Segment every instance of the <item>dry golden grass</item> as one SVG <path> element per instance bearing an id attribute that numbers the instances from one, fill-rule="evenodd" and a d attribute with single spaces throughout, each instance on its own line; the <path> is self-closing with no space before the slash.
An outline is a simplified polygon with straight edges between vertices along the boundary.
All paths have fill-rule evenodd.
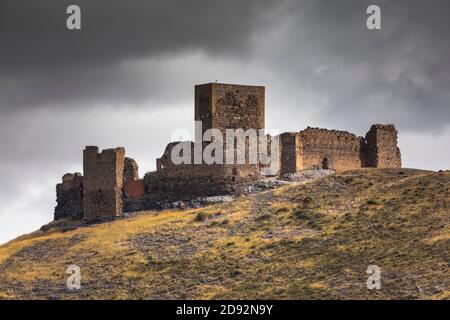
<path id="1" fill-rule="evenodd" d="M 351 299 L 449 299 L 450 195 L 450 174 L 407 169 L 395 170 L 368 169 L 347 172 L 326 177 L 304 185 L 289 186 L 238 199 L 234 202 L 183 211 L 150 212 L 126 219 L 63 232 L 56 228 L 23 236 L 0 247 L 0 299 L 222 299 Z M 82 290 L 73 292 L 66 288 L 66 268 L 72 264 L 79 265 L 82 273 Z M 382 270 L 382 289 L 373 291 L 366 289 L 366 269 L 369 264 L 377 264 Z"/>

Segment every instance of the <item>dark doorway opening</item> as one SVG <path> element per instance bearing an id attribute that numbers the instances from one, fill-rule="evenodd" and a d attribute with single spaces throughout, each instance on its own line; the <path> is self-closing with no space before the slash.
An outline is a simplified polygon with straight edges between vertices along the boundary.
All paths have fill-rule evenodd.
<path id="1" fill-rule="evenodd" d="M 324 157 L 322 161 L 322 169 L 323 169 L 327 170 L 330 169 L 330 162 L 328 158 L 329 157 Z"/>

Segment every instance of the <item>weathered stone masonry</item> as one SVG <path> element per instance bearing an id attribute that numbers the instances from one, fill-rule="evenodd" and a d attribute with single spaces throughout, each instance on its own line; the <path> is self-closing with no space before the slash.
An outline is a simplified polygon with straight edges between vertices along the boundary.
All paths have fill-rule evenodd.
<path id="1" fill-rule="evenodd" d="M 57 205 L 55 208 L 54 215 L 55 221 L 63 218 L 69 218 L 74 220 L 78 220 L 83 218 L 84 214 L 83 201 L 83 176 L 79 173 L 67 173 L 62 178 L 62 183 L 57 184 L 56 188 L 57 200 Z"/>
<path id="2" fill-rule="evenodd" d="M 343 131 L 322 129 L 320 128 L 308 128 L 299 132 L 284 133 L 280 135 L 280 168 L 279 170 L 281 174 L 297 172 L 301 170 L 314 169 L 329 169 L 340 171 L 367 167 L 390 168 L 401 167 L 401 157 L 399 148 L 397 146 L 397 131 L 393 125 L 384 125 L 378 124 L 372 126 L 365 138 Z"/>
<path id="3" fill-rule="evenodd" d="M 176 165 L 170 160 L 173 147 L 181 142 L 172 142 L 168 144 L 162 156 L 156 160 L 157 171 L 146 173 L 143 179 L 139 178 L 137 162 L 130 158 L 125 158 L 125 148 L 107 149 L 100 152 L 97 146 L 87 146 L 83 154 L 84 175 L 77 173 L 64 175 L 61 183 L 57 185 L 57 205 L 55 209 L 55 220 L 64 219 L 84 219 L 89 222 L 115 218 L 125 212 L 159 208 L 168 203 L 180 200 L 188 201 L 194 198 L 215 195 L 240 193 L 260 179 L 260 169 L 268 165 L 248 164 L 248 141 L 245 142 L 247 164 L 184 164 Z M 331 169 L 339 171 L 369 167 L 386 168 L 401 167 L 401 157 L 397 142 L 397 131 L 393 125 L 375 124 L 363 138 L 347 132 L 309 127 L 299 132 L 288 132 L 275 137 L 268 136 L 268 144 L 278 138 L 280 148 L 278 158 L 274 160 L 277 168 L 276 175 L 283 175 L 310 169 Z M 265 88 L 260 86 L 248 86 L 214 83 L 195 86 L 195 120 L 202 122 L 202 131 L 196 133 L 196 138 L 208 129 L 219 129 L 224 135 L 226 129 L 264 129 L 265 97 Z M 192 147 L 198 145 L 202 151 L 209 143 L 194 141 L 183 142 Z M 237 145 L 233 151 L 237 154 Z"/>
<path id="4" fill-rule="evenodd" d="M 397 146 L 397 131 L 393 125 L 382 125 L 378 124 L 372 126 L 370 130 L 366 135 L 367 146 L 366 153 L 366 166 L 369 167 L 387 168 L 398 167 L 402 167 L 400 149 Z"/>
<path id="5" fill-rule="evenodd" d="M 93 221 L 107 219 L 112 219 L 122 214 L 122 198 L 123 178 L 125 158 L 125 148 L 107 149 L 99 153 L 98 147 L 92 146 L 87 146 L 83 153 L 84 181 L 84 218 L 88 221 Z"/>

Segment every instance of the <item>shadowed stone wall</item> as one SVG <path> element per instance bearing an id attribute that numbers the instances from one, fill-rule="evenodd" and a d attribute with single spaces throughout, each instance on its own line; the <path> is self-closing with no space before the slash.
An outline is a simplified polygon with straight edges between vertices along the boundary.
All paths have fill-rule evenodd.
<path id="1" fill-rule="evenodd" d="M 300 171 L 303 167 L 303 157 L 301 156 L 301 152 L 302 148 L 300 136 L 298 133 L 294 132 L 295 133 L 290 132 L 281 134 L 279 138 L 280 152 L 280 159 L 279 163 L 280 167 L 280 174 L 293 173 Z"/>
<path id="2" fill-rule="evenodd" d="M 398 141 L 397 136 L 398 135 L 397 131 L 393 125 L 386 125 L 376 124 L 371 127 L 370 131 L 366 134 L 367 146 L 367 166 L 371 167 L 386 168 L 400 167 L 402 166 L 400 150 L 397 145 Z"/>
<path id="3" fill-rule="evenodd" d="M 401 158 L 400 151 L 397 145 L 397 131 L 393 125 L 388 125 L 376 124 L 371 127 L 370 131 L 366 134 L 366 138 L 360 137 L 345 131 L 331 130 L 316 128 L 308 128 L 297 133 L 285 133 L 280 135 L 280 165 L 279 170 L 280 174 L 293 173 L 303 170 L 314 169 L 329 169 L 340 171 L 367 167 L 388 168 L 392 168 L 401 167 Z"/>
<path id="4" fill-rule="evenodd" d="M 309 127 L 299 133 L 302 144 L 301 150 L 302 164 L 302 169 L 331 169 L 340 171 L 359 168 L 363 167 L 362 150 L 365 143 L 364 139 L 353 134 L 343 131 L 314 128 Z"/>
<path id="5" fill-rule="evenodd" d="M 56 188 L 57 200 L 56 198 L 57 204 L 54 211 L 54 220 L 67 219 L 78 220 L 83 218 L 83 176 L 79 173 L 67 173 L 62 178 L 62 183 L 57 184 Z"/>
<path id="6" fill-rule="evenodd" d="M 123 178 L 124 182 L 128 181 L 132 181 L 139 180 L 139 167 L 137 163 L 134 159 L 127 157 L 126 156 L 124 163 L 124 167 Z"/>
<path id="7" fill-rule="evenodd" d="M 84 218 L 88 221 L 93 221 L 114 218 L 122 213 L 122 196 L 123 178 L 125 155 L 125 148 L 107 149 L 99 153 L 98 147 L 88 146 L 84 151 L 83 155 L 84 175 Z"/>

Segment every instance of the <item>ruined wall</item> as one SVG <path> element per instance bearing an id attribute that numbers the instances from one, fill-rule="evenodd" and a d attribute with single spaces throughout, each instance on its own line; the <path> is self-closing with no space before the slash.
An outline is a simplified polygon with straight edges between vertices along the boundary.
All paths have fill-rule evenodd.
<path id="1" fill-rule="evenodd" d="M 57 204 L 54 211 L 54 220 L 67 219 L 78 220 L 83 218 L 84 209 L 83 208 L 83 176 L 79 173 L 67 173 L 62 178 L 62 183 L 57 184 L 56 188 L 57 200 L 56 198 Z"/>
<path id="2" fill-rule="evenodd" d="M 195 100 L 194 117 L 195 121 L 202 121 L 202 135 L 208 129 L 213 127 L 212 119 L 213 115 L 213 101 L 212 103 L 213 95 L 213 83 L 198 85 L 195 86 Z"/>
<path id="3" fill-rule="evenodd" d="M 125 156 L 125 148 L 107 149 L 99 153 L 98 147 L 88 146 L 84 151 L 83 155 L 84 177 L 84 216 L 87 221 L 93 221 L 114 218 L 122 213 L 122 195 L 123 179 Z"/>
<path id="4" fill-rule="evenodd" d="M 231 178 L 226 176 L 225 166 L 221 164 L 215 164 L 209 165 L 204 163 L 194 164 L 195 143 L 191 141 L 170 142 L 166 147 L 162 156 L 156 160 L 157 171 L 147 173 L 144 178 L 144 182 L 145 194 L 143 199 L 126 203 L 126 211 L 130 208 L 135 209 L 139 206 L 143 209 L 147 209 L 160 208 L 162 204 L 182 200 L 188 200 L 197 197 L 211 195 L 222 194 L 226 192 L 226 188 L 227 179 L 231 180 Z M 180 144 L 185 146 L 187 164 L 174 164 L 172 161 L 172 152 L 173 148 Z M 201 152 L 204 146 L 199 144 L 197 146 Z M 179 156 L 183 157 L 184 153 L 181 149 Z"/>
<path id="5" fill-rule="evenodd" d="M 139 167 L 137 163 L 134 159 L 127 157 L 126 156 L 124 163 L 124 167 L 123 178 L 124 182 L 128 181 L 132 181 L 139 180 Z"/>
<path id="6" fill-rule="evenodd" d="M 280 152 L 279 171 L 281 175 L 288 173 L 293 173 L 297 172 L 303 168 L 303 159 L 301 155 L 302 147 L 302 143 L 300 134 L 295 132 L 288 132 L 280 135 L 279 140 Z"/>
<path id="7" fill-rule="evenodd" d="M 128 181 L 124 182 L 123 192 L 122 207 L 123 212 L 133 212 L 143 210 L 151 208 L 144 205 L 144 199 L 146 195 L 145 190 L 145 184 L 143 179 L 136 180 Z"/>
<path id="8" fill-rule="evenodd" d="M 145 186 L 146 207 L 152 207 L 155 203 L 162 202 L 168 202 L 180 200 L 186 200 L 197 197 L 232 193 L 243 187 L 251 177 L 243 171 L 233 169 L 233 166 L 229 166 L 222 164 L 194 164 L 194 143 L 189 141 L 185 141 L 186 147 L 191 148 L 190 159 L 191 164 L 174 164 L 171 159 L 172 150 L 179 142 L 169 143 L 166 148 L 161 158 L 157 159 L 157 171 L 147 173 L 144 178 Z M 236 165 L 240 168 L 245 168 L 245 165 Z"/>
<path id="9" fill-rule="evenodd" d="M 180 200 L 187 201 L 194 199 L 192 198 L 228 194 L 233 194 L 242 191 L 249 182 L 248 180 L 240 180 L 239 177 L 219 176 L 213 174 L 209 176 L 204 174 L 200 176 L 194 173 L 188 176 L 188 170 L 184 175 L 177 177 L 169 177 L 163 172 L 150 172 L 145 175 L 144 179 L 146 191 L 145 197 L 146 199 L 146 204 L 149 208 L 158 207 L 159 203 L 176 201 Z"/>
<path id="10" fill-rule="evenodd" d="M 376 124 L 371 127 L 369 132 L 366 135 L 367 146 L 366 147 L 366 165 L 369 167 L 390 168 L 402 167 L 400 150 L 397 145 L 398 141 L 397 136 L 398 135 L 397 131 L 393 125 L 388 125 Z"/>
<path id="11" fill-rule="evenodd" d="M 139 178 L 139 168 L 137 163 L 134 159 L 126 157 L 124 163 L 123 183 L 123 187 L 122 208 L 123 212 L 129 212 L 136 211 L 144 209 L 141 202 L 145 195 L 145 187 L 144 180 Z"/>
<path id="12" fill-rule="evenodd" d="M 302 147 L 301 146 L 302 169 L 315 169 L 319 168 L 326 169 L 332 169 L 338 171 L 361 168 L 364 164 L 364 158 L 363 151 L 365 143 L 365 139 L 344 131 L 322 129 L 309 127 L 300 132 Z"/>
<path id="13" fill-rule="evenodd" d="M 266 148 L 258 150 L 260 151 L 259 167 L 261 175 L 268 176 L 277 176 L 280 172 L 280 159 L 281 161 L 280 152 L 281 145 L 280 140 L 280 136 L 271 136 L 270 134 L 266 134 L 265 137 L 266 141 L 265 142 Z M 272 150 L 272 145 L 274 146 L 274 150 Z M 261 143 L 260 147 L 264 145 Z M 273 151 L 275 152 L 273 155 Z"/>

